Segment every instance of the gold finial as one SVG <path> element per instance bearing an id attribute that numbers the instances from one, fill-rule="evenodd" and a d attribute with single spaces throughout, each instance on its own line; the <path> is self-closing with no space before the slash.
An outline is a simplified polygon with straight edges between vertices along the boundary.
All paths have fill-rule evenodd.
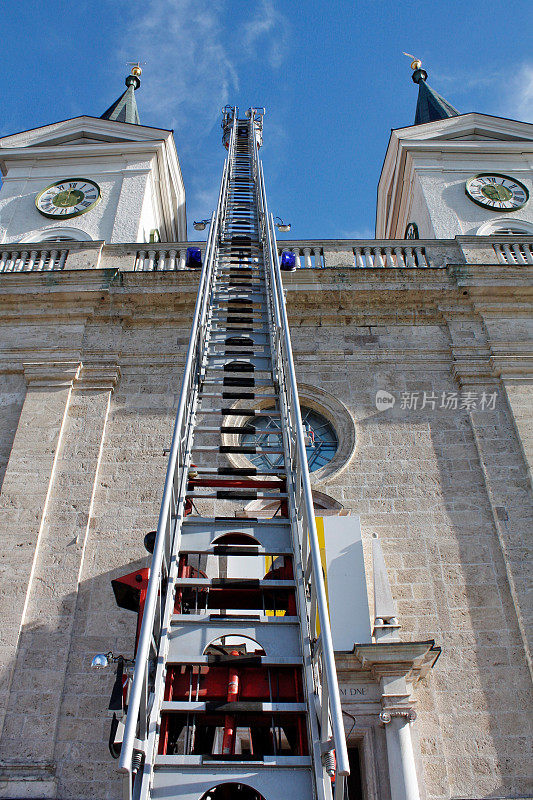
<path id="1" fill-rule="evenodd" d="M 404 55 L 412 59 L 411 64 L 411 68 L 413 71 L 417 70 L 421 68 L 422 64 L 421 60 L 412 55 L 406 52 L 403 52 Z"/>
<path id="2" fill-rule="evenodd" d="M 130 74 L 138 78 L 140 78 L 141 74 L 142 74 L 141 62 L 138 61 L 136 62 L 127 62 L 127 65 L 131 66 L 131 70 Z M 146 64 L 146 62 L 142 62 L 144 64 Z"/>

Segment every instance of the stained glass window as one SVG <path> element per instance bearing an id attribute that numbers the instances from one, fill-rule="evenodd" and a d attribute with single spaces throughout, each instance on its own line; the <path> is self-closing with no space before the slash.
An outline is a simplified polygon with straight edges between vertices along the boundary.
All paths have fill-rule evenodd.
<path id="1" fill-rule="evenodd" d="M 338 448 L 338 439 L 334 429 L 330 422 L 319 413 L 302 405 L 301 410 L 302 420 L 306 434 L 306 448 L 309 470 L 313 472 L 326 465 L 334 456 Z M 279 417 L 270 416 L 267 409 L 263 414 L 254 418 L 249 421 L 256 427 L 256 434 L 249 434 L 242 436 L 242 445 L 256 444 L 260 448 L 271 447 L 277 450 L 282 450 L 281 427 L 281 421 Z M 266 453 L 247 456 L 259 468 L 277 468 L 283 465 L 283 455 L 279 453 Z"/>

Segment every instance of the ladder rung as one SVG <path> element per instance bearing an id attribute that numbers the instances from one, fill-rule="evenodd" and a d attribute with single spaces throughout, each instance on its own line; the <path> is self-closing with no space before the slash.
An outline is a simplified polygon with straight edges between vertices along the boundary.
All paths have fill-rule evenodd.
<path id="1" fill-rule="evenodd" d="M 232 416 L 259 416 L 265 413 L 266 409 L 240 408 L 221 408 L 221 415 Z M 276 417 L 276 418 L 281 416 L 279 412 L 272 411 L 268 408 L 268 413 L 269 417 Z"/>
<path id="2" fill-rule="evenodd" d="M 270 361 L 271 358 L 269 350 L 265 353 L 266 344 L 260 344 L 256 345 L 252 342 L 249 350 L 234 350 L 230 347 L 236 347 L 236 345 L 229 345 L 226 343 L 220 342 L 222 343 L 213 343 L 224 345 L 224 350 L 211 350 L 207 352 L 208 357 L 233 357 L 259 359 Z M 256 352 L 260 350 L 264 352 Z"/>
<path id="3" fill-rule="evenodd" d="M 222 426 L 222 427 L 197 425 L 195 429 L 196 432 L 207 433 L 236 434 L 247 435 L 256 434 L 256 427 L 251 425 L 239 426 Z"/>
<path id="4" fill-rule="evenodd" d="M 303 663 L 301 658 L 267 656 L 263 656 L 249 653 L 236 656 L 222 653 L 217 654 L 201 655 L 193 657 L 182 656 L 179 662 L 168 661 L 168 663 L 174 665 L 199 665 L 227 663 L 229 660 L 233 664 L 242 666 L 249 665 L 272 666 L 299 666 Z"/>
<path id="5" fill-rule="evenodd" d="M 238 392 L 222 391 L 221 393 L 215 392 L 206 392 L 202 390 L 202 397 L 218 398 L 223 397 L 221 399 L 232 400 L 267 399 L 277 400 L 278 398 L 277 394 L 270 394 L 257 392 Z M 214 385 L 220 385 L 219 383 Z"/>
<path id="6" fill-rule="evenodd" d="M 219 622 L 223 623 L 224 627 L 230 627 L 232 623 L 235 624 L 236 630 L 244 624 L 263 625 L 263 624 L 274 625 L 290 625 L 299 626 L 299 616 L 273 616 L 257 614 L 219 613 L 210 612 L 206 613 L 203 612 L 198 614 L 173 614 L 171 620 L 172 624 L 177 625 L 192 624 L 196 627 L 203 622 Z"/>
<path id="7" fill-rule="evenodd" d="M 268 447 L 260 448 L 256 446 L 226 445 L 220 445 L 218 448 L 219 452 L 224 453 L 260 454 L 283 454 L 283 450 L 278 448 Z M 214 445 L 209 449 L 217 449 Z"/>
<path id="8" fill-rule="evenodd" d="M 231 476 L 250 476 L 254 477 L 259 474 L 263 475 L 267 475 L 270 473 L 258 473 L 255 467 L 246 468 L 226 467 L 217 467 L 213 468 L 205 467 L 195 468 L 199 474 L 207 474 Z"/>
<path id="9" fill-rule="evenodd" d="M 256 366 L 252 363 L 248 363 L 231 362 L 221 365 L 218 367 L 214 365 L 209 367 L 212 370 L 219 370 L 221 369 L 225 372 L 254 372 Z"/>
<path id="10" fill-rule="evenodd" d="M 164 713 L 204 712 L 215 713 L 215 712 L 236 714 L 243 713 L 301 713 L 307 711 L 306 703 L 298 702 L 289 703 L 283 702 L 243 701 L 238 700 L 230 702 L 209 701 L 205 702 L 201 701 L 162 701 L 160 710 Z"/>
<path id="11" fill-rule="evenodd" d="M 213 525 L 217 527 L 227 525 L 228 529 L 235 530 L 239 528 L 256 527 L 282 526 L 286 528 L 290 528 L 290 522 L 286 519 L 276 519 L 270 518 L 266 519 L 249 517 L 243 518 L 228 517 L 224 516 L 206 517 L 197 516 L 195 517 L 187 516 L 183 521 L 182 525 L 187 526 L 206 526 Z"/>
<path id="12" fill-rule="evenodd" d="M 252 454 L 256 454 L 257 450 L 256 446 L 232 445 L 219 445 L 218 449 L 220 453 L 229 453 Z"/>
<path id="13" fill-rule="evenodd" d="M 187 578 L 175 578 L 174 583 L 176 587 L 181 587 L 229 588 L 238 590 L 259 589 L 292 589 L 295 585 L 295 580 L 283 579 L 277 580 L 273 579 L 245 578 L 241 577 Z"/>
<path id="14" fill-rule="evenodd" d="M 202 493 L 198 491 L 191 491 L 187 492 L 187 497 L 197 499 L 212 499 L 240 501 L 242 500 L 249 501 L 259 499 L 279 500 L 289 498 L 287 493 L 274 493 L 251 491 L 243 491 L 236 488 L 233 491 L 229 489 Z"/>
<path id="15" fill-rule="evenodd" d="M 252 387 L 256 385 L 255 383 L 256 379 L 254 378 L 242 378 L 228 377 L 224 377 L 222 383 L 224 386 L 243 387 Z"/>
<path id="16" fill-rule="evenodd" d="M 257 430 L 254 425 L 246 425 L 242 426 L 222 426 L 219 431 L 223 434 L 232 434 L 249 435 L 256 434 Z"/>
<path id="17" fill-rule="evenodd" d="M 240 323 L 248 326 L 252 326 L 255 320 L 256 321 L 258 316 L 267 316 L 264 314 L 259 314 L 254 317 L 234 317 L 230 319 L 222 317 L 212 317 L 216 322 L 225 321 L 232 324 Z"/>

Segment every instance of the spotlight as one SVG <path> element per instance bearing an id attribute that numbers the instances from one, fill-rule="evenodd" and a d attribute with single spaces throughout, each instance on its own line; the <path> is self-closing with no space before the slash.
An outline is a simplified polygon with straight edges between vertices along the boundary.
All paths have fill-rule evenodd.
<path id="1" fill-rule="evenodd" d="M 280 221 L 275 223 L 276 226 L 280 232 L 290 232 L 291 228 L 291 224 L 290 223 L 286 223 L 278 216 L 274 219 Z"/>
<path id="2" fill-rule="evenodd" d="M 93 657 L 91 664 L 91 668 L 96 669 L 106 669 L 109 665 L 109 660 L 106 654 L 98 654 Z"/>

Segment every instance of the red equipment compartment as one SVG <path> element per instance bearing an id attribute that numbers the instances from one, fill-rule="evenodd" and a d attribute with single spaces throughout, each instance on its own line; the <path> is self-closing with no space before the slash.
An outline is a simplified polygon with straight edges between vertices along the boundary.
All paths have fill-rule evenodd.
<path id="1" fill-rule="evenodd" d="M 163 755 L 201 755 L 205 757 L 213 756 L 217 760 L 261 760 L 268 755 L 299 756 L 308 755 L 306 716 L 302 713 L 232 713 L 236 753 L 222 753 L 223 738 L 227 720 L 227 714 L 207 712 L 171 713 L 162 713 L 158 754 Z"/>
<path id="2" fill-rule="evenodd" d="M 287 587 L 275 587 L 271 589 L 259 586 L 257 582 L 249 581 L 245 578 L 233 579 L 213 578 L 214 583 L 208 587 L 204 586 L 177 587 L 175 598 L 174 612 L 188 614 L 201 613 L 208 610 L 231 611 L 245 610 L 274 615 L 297 616 L 295 590 Z M 292 559 L 286 555 L 275 557 L 269 570 L 263 580 L 293 580 Z M 206 573 L 188 564 L 189 555 L 180 556 L 178 578 L 208 577 Z M 217 580 L 221 584 L 227 579 L 226 585 L 217 585 Z"/>
<path id="3" fill-rule="evenodd" d="M 136 651 L 142 622 L 149 578 L 149 568 L 143 568 L 112 580 L 111 582 L 117 605 L 121 608 L 133 611 L 137 613 L 137 623 L 134 655 Z"/>
<path id="4" fill-rule="evenodd" d="M 301 669 L 292 667 L 278 667 L 244 666 L 230 660 L 226 663 L 205 666 L 189 665 L 173 665 L 169 667 L 167 674 L 164 699 L 178 701 L 199 701 L 206 702 L 214 700 L 223 702 L 227 696 L 231 675 L 236 672 L 238 676 L 239 688 L 237 696 L 239 701 L 274 702 L 303 702 Z"/>

